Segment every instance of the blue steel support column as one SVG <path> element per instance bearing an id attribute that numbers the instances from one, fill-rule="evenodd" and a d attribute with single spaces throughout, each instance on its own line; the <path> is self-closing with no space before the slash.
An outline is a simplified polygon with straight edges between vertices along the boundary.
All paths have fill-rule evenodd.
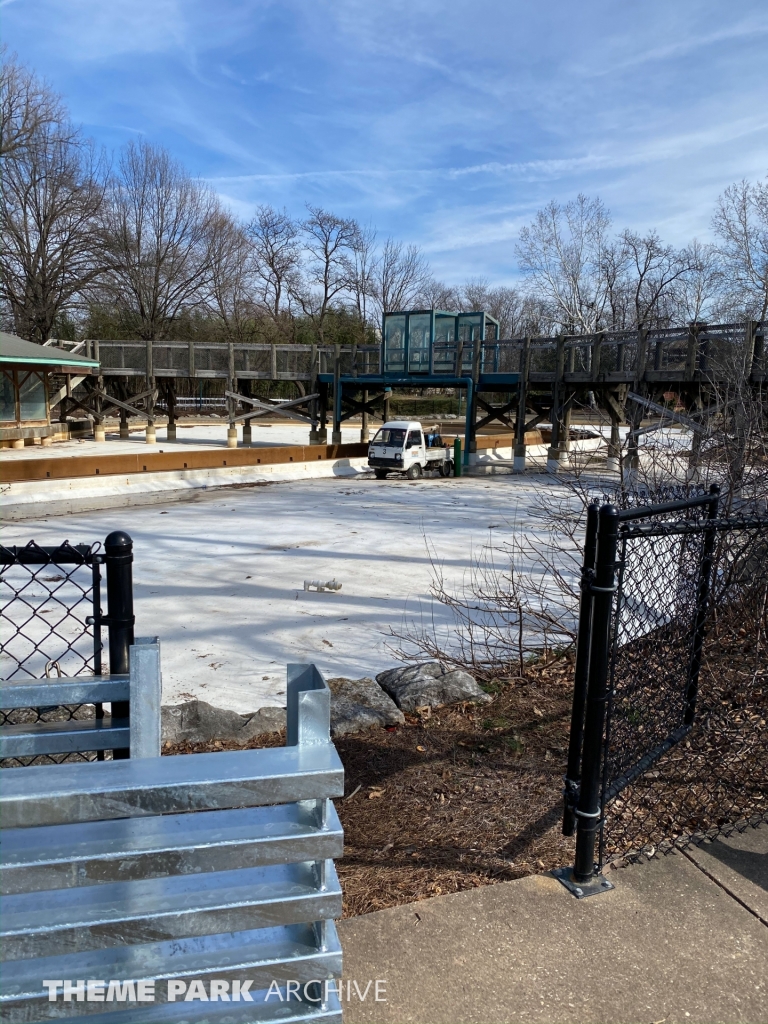
<path id="1" fill-rule="evenodd" d="M 465 431 L 465 438 L 463 462 L 465 468 L 469 466 L 470 445 L 474 438 L 474 417 L 475 413 L 474 390 L 474 384 L 470 376 L 465 379 L 467 383 L 466 408 Z"/>
<path id="2" fill-rule="evenodd" d="M 332 438 L 332 444 L 342 444 L 341 423 L 342 401 L 342 393 L 343 385 L 340 379 L 336 378 L 334 390 L 334 407 Z"/>

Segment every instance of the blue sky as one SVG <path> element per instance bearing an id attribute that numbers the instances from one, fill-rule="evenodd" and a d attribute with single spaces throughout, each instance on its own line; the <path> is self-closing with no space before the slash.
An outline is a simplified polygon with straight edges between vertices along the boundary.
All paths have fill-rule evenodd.
<path id="1" fill-rule="evenodd" d="M 269 202 L 299 215 L 306 201 L 376 225 L 380 231 L 422 245 L 437 275 L 454 284 L 475 276 L 500 284 L 516 276 L 514 244 L 518 230 L 551 197 L 565 201 L 580 192 L 603 197 L 618 227 L 655 228 L 677 245 L 708 236 L 715 198 L 731 181 L 768 175 L 768 5 L 765 0 L 549 0 L 145 0 L 0 0 L 3 40 L 65 95 L 74 116 L 97 141 L 112 149 L 139 135 L 167 146 L 193 173 L 208 179 L 235 211 L 246 217 L 257 203 Z"/>

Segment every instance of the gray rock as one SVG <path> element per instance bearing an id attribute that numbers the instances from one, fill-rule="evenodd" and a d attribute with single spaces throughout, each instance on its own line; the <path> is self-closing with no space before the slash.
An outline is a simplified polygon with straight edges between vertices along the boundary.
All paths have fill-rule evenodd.
<path id="1" fill-rule="evenodd" d="M 487 703 L 493 698 L 482 690 L 471 675 L 460 669 L 447 669 L 436 661 L 423 664 L 394 668 L 378 674 L 376 680 L 403 711 L 412 712 L 421 707 L 428 706 L 433 707 L 464 702 Z"/>
<path id="2" fill-rule="evenodd" d="M 245 744 L 257 735 L 280 731 L 286 724 L 286 710 L 274 707 L 265 707 L 256 712 L 242 715 L 232 711 L 216 708 L 203 701 L 193 700 L 180 705 L 162 707 L 162 741 L 173 743 L 206 743 L 216 740 Z"/>
<path id="3" fill-rule="evenodd" d="M 371 677 L 366 677 L 354 680 L 338 677 L 328 680 L 328 685 L 331 691 L 331 735 L 335 737 L 357 732 L 373 726 L 383 727 L 393 725 L 403 724 L 405 720 L 403 714 L 392 700 Z"/>

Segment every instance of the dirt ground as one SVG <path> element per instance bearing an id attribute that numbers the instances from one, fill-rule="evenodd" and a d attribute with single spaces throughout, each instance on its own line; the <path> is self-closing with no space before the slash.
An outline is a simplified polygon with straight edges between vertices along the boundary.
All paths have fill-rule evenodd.
<path id="1" fill-rule="evenodd" d="M 487 687 L 494 701 L 481 707 L 466 705 L 439 709 L 430 715 L 408 716 L 405 725 L 386 730 L 372 729 L 334 741 L 345 768 L 345 797 L 335 803 L 345 832 L 345 854 L 336 865 L 344 891 L 344 916 L 353 916 L 433 896 L 524 876 L 571 862 L 573 841 L 560 835 L 562 779 L 566 760 L 572 686 L 572 665 L 568 658 L 527 668 L 525 678 L 493 680 Z M 285 740 L 279 734 L 254 741 L 253 746 L 277 745 Z M 190 752 L 188 748 L 164 748 L 164 754 Z M 220 742 L 196 750 L 225 748 Z"/>
<path id="2" fill-rule="evenodd" d="M 345 854 L 336 864 L 344 892 L 344 913 L 347 917 L 543 871 L 573 862 L 573 840 L 561 836 L 562 788 L 566 760 L 573 681 L 573 661 L 566 657 L 526 666 L 526 677 L 496 679 L 484 685 L 494 701 L 481 707 L 467 704 L 406 717 L 405 725 L 384 730 L 376 728 L 335 740 L 345 771 L 345 796 L 335 803 L 345 832 Z M 632 852 L 675 847 L 766 820 L 765 799 L 768 764 L 765 726 L 768 697 L 763 617 L 750 608 L 721 618 L 704 644 L 697 721 L 691 733 L 614 801 L 607 812 L 607 857 L 614 867 L 634 859 Z M 284 744 L 284 733 L 255 739 L 251 747 Z M 165 747 L 164 754 L 193 752 L 191 747 Z M 194 751 L 226 749 L 219 740 Z"/>

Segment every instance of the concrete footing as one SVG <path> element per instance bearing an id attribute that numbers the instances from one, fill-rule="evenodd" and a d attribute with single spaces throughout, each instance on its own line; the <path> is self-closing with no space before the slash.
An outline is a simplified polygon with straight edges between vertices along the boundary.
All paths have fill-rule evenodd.
<path id="1" fill-rule="evenodd" d="M 252 444 L 252 430 L 250 421 L 246 421 L 243 426 L 242 435 L 242 447 L 250 447 Z"/>
<path id="2" fill-rule="evenodd" d="M 166 438 L 169 441 L 175 441 L 177 438 L 177 429 L 175 423 L 170 423 L 167 425 Z"/>
<path id="3" fill-rule="evenodd" d="M 94 428 L 93 435 L 94 441 L 102 443 L 106 441 L 106 433 L 104 425 L 95 425 Z"/>
<path id="4" fill-rule="evenodd" d="M 156 444 L 156 430 L 154 424 L 148 424 L 146 429 L 145 436 L 145 442 L 148 444 Z"/>
<path id="5" fill-rule="evenodd" d="M 513 473 L 524 473 L 526 468 L 526 445 L 517 445 L 514 447 L 513 466 Z"/>
<path id="6" fill-rule="evenodd" d="M 130 440 L 130 431 L 128 425 L 121 425 L 119 429 L 119 436 L 120 440 Z"/>
<path id="7" fill-rule="evenodd" d="M 547 453 L 547 459 L 546 468 L 547 472 L 555 474 L 559 472 L 561 468 L 561 456 L 563 454 L 559 448 L 548 448 Z"/>
<path id="8" fill-rule="evenodd" d="M 341 431 L 332 431 L 332 438 L 331 443 L 335 445 L 336 444 L 342 444 L 342 436 Z"/>
<path id="9" fill-rule="evenodd" d="M 237 427 L 230 427 L 227 431 L 227 448 L 236 448 L 238 442 Z"/>
<path id="10" fill-rule="evenodd" d="M 11 447 L 13 449 L 23 449 L 25 446 L 25 442 L 23 438 L 17 438 L 12 440 Z"/>

